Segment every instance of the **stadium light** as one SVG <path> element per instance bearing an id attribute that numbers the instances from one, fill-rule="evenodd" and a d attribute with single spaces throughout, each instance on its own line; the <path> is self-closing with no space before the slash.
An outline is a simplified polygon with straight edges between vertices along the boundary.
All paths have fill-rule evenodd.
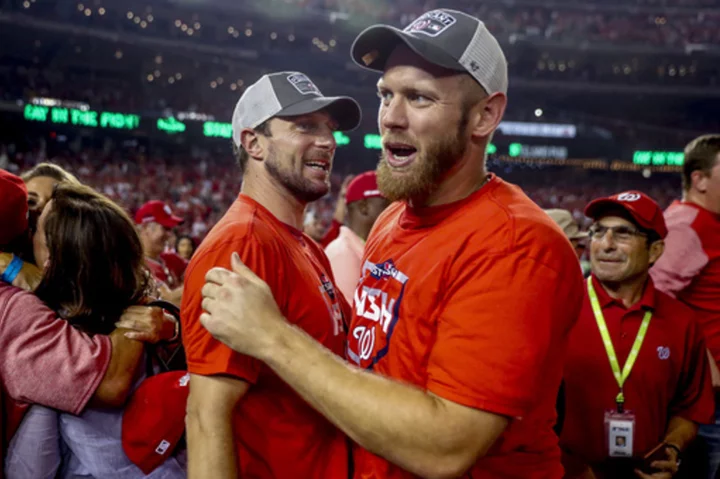
<path id="1" fill-rule="evenodd" d="M 157 126 L 158 130 L 171 134 L 180 133 L 186 131 L 186 125 L 172 117 L 167 118 L 159 118 L 157 121 Z"/>
<path id="2" fill-rule="evenodd" d="M 203 122 L 203 133 L 205 137 L 232 138 L 232 126 L 230 123 L 214 122 Z"/>
<path id="3" fill-rule="evenodd" d="M 682 166 L 684 163 L 684 152 L 658 151 L 635 151 L 633 155 L 633 163 L 637 165 L 668 166 Z"/>
<path id="4" fill-rule="evenodd" d="M 350 143 L 350 139 L 347 135 L 342 132 L 336 130 L 333 134 L 337 145 L 340 146 L 344 146 L 349 144 Z"/>

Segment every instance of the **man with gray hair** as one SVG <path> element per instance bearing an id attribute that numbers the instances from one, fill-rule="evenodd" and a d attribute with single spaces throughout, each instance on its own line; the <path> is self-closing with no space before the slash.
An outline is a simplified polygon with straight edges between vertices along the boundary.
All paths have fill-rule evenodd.
<path id="1" fill-rule="evenodd" d="M 357 286 L 345 363 L 286 320 L 269 287 L 234 255 L 231 269 L 214 268 L 205 278 L 202 323 L 217 338 L 236 350 L 260 359 L 299 394 L 354 441 L 355 478 L 453 477 L 538 479 L 561 478 L 560 451 L 552 428 L 568 333 L 577 319 L 583 295 L 582 277 L 573 249 L 558 226 L 518 188 L 487 172 L 484 162 L 487 145 L 502 118 L 507 101 L 507 63 L 499 44 L 480 20 L 456 10 L 429 11 L 403 30 L 383 25 L 369 27 L 355 40 L 351 56 L 360 65 L 382 73 L 377 86 L 380 103 L 378 119 L 383 149 L 377 172 L 378 188 L 392 203 L 378 219 L 367 241 Z"/>
<path id="2" fill-rule="evenodd" d="M 337 355 L 344 353 L 346 323 L 349 319 L 349 308 L 335 288 L 330 265 L 320 246 L 302 232 L 305 206 L 327 194 L 336 145 L 333 132 L 353 129 L 359 124 L 361 116 L 359 105 L 349 97 L 325 97 L 307 76 L 298 72 L 281 72 L 264 76 L 246 90 L 238 102 L 232 120 L 234 146 L 243 175 L 243 184 L 238 198 L 201 244 L 187 269 L 181 312 L 183 336 L 190 378 L 187 414 L 188 474 L 190 478 L 340 478 L 348 476 L 348 444 L 345 435 L 309 406 L 259 360 L 235 352 L 212 337 L 198 321 L 203 309 L 201 292 L 207 271 L 218 266 L 230 267 L 230 254 L 237 253 L 256 274 L 267 282 L 288 321 L 303 329 L 309 337 Z"/>

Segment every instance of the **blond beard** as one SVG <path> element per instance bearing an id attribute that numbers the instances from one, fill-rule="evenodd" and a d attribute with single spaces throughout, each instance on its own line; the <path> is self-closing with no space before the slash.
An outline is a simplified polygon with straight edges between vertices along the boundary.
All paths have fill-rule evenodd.
<path id="1" fill-rule="evenodd" d="M 425 151 L 418 150 L 414 162 L 410 167 L 408 172 L 400 177 L 395 176 L 383 152 L 376 171 L 378 187 L 385 197 L 392 202 L 400 200 L 413 200 L 422 204 L 427 197 L 437 190 L 445 174 L 453 168 L 465 153 L 467 138 L 463 137 L 461 131 L 457 131 L 455 136 L 450 139 L 446 136 L 429 144 Z"/>

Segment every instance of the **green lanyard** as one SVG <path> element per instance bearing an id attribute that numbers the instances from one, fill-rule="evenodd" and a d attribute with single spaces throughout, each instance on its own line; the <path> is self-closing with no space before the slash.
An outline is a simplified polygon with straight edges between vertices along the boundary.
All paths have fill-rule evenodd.
<path id="1" fill-rule="evenodd" d="M 594 288 L 592 282 L 592 277 L 588 277 L 587 281 L 588 287 L 588 293 L 593 311 L 610 363 L 612 371 L 620 389 L 620 391 L 616 397 L 617 408 L 619 413 L 623 413 L 625 400 L 623 392 L 623 386 L 630 374 L 638 355 L 646 334 L 653 313 L 648 310 L 645 314 L 633 345 L 621 372 L 613 344 Z"/>

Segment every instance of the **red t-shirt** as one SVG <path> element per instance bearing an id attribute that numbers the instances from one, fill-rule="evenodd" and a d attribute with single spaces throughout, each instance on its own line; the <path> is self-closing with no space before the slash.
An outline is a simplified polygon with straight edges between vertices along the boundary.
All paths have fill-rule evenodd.
<path id="1" fill-rule="evenodd" d="M 494 176 L 486 186 L 462 201 L 433 208 L 411 209 L 404 203 L 394 203 L 379 217 L 367 242 L 360 282 L 355 292 L 353 318 L 348 341 L 348 359 L 361 367 L 416 386 L 456 403 L 511 418 L 510 424 L 485 457 L 479 458 L 464 477 L 534 479 L 562 478 L 563 473 L 557 439 L 552 429 L 556 419 L 555 406 L 568 334 L 578 314 L 582 298 L 582 277 L 574 251 L 558 226 L 518 188 Z M 356 479 L 410 478 L 414 476 L 378 456 L 358 447 L 354 454 Z"/>
<path id="2" fill-rule="evenodd" d="M 345 339 L 344 314 L 349 316 L 349 308 L 334 287 L 330 265 L 320 247 L 303 233 L 281 222 L 259 203 L 241 194 L 203 242 L 188 266 L 181 311 L 184 343 L 190 373 L 202 375 L 229 375 L 250 382 L 250 388 L 236 409 L 234 431 L 240 477 L 265 478 L 345 478 L 348 474 L 348 448 L 345 436 L 299 397 L 295 392 L 260 361 L 237 353 L 213 338 L 199 323 L 202 298 L 201 291 L 207 271 L 216 266 L 230 268 L 231 252 L 238 252 L 243 262 L 270 286 L 276 301 L 286 319 L 302 328 L 320 343 L 338 355 L 342 355 Z"/>
<path id="3" fill-rule="evenodd" d="M 665 212 L 665 218 L 669 233 L 665 241 L 666 246 L 663 254 L 650 271 L 658 289 L 675 297 L 695 310 L 705 336 L 707 345 L 716 361 L 720 364 L 720 215 L 715 214 L 693 203 L 692 202 L 674 202 Z"/>
<path id="4" fill-rule="evenodd" d="M 61 319 L 40 300 L 35 296 L 0 281 L 0 404 L 0 479 L 3 475 L 3 460 L 8 443 L 18 426 L 29 404 L 38 404 L 74 414 L 80 414 L 101 383 L 110 362 L 111 352 L 111 342 L 107 336 L 99 335 L 91 337 L 71 326 L 69 322 Z"/>
<path id="5" fill-rule="evenodd" d="M 636 415 L 634 453 L 639 459 L 664 439 L 669 419 L 675 415 L 699 423 L 709 423 L 714 415 L 714 399 L 704 340 L 696 322 L 694 312 L 682 303 L 655 289 L 653 282 L 649 280 L 641 300 L 630 308 L 611 298 L 595 279 L 594 286 L 617 356 L 620 367 L 624 366 L 646 311 L 654 312 L 639 354 L 630 375 L 624 385 L 625 407 Z M 615 409 L 615 399 L 619 391 L 586 291 L 581 314 L 571 336 L 564 372 L 566 405 L 565 418 L 561 438 L 562 448 L 602 471 L 617 465 L 617 460 L 607 460 L 604 419 L 605 411 Z M 632 472 L 632 464 L 625 464 Z"/>
<path id="6" fill-rule="evenodd" d="M 321 248 L 325 248 L 333 241 L 339 236 L 342 223 L 338 222 L 337 220 L 333 219 L 330 226 L 328 230 L 323 237 L 318 243 L 323 247 Z"/>
<path id="7" fill-rule="evenodd" d="M 145 260 L 146 265 L 157 282 L 165 285 L 169 288 L 175 288 L 180 285 L 179 280 L 161 259 L 156 260 L 146 257 Z"/>
<path id="8" fill-rule="evenodd" d="M 161 253 L 160 257 L 165 266 L 169 269 L 173 276 L 179 280 L 183 278 L 186 269 L 188 265 L 188 261 L 181 257 L 176 253 L 172 251 L 166 251 Z M 181 281 L 178 281 L 178 287 L 181 283 Z"/>

